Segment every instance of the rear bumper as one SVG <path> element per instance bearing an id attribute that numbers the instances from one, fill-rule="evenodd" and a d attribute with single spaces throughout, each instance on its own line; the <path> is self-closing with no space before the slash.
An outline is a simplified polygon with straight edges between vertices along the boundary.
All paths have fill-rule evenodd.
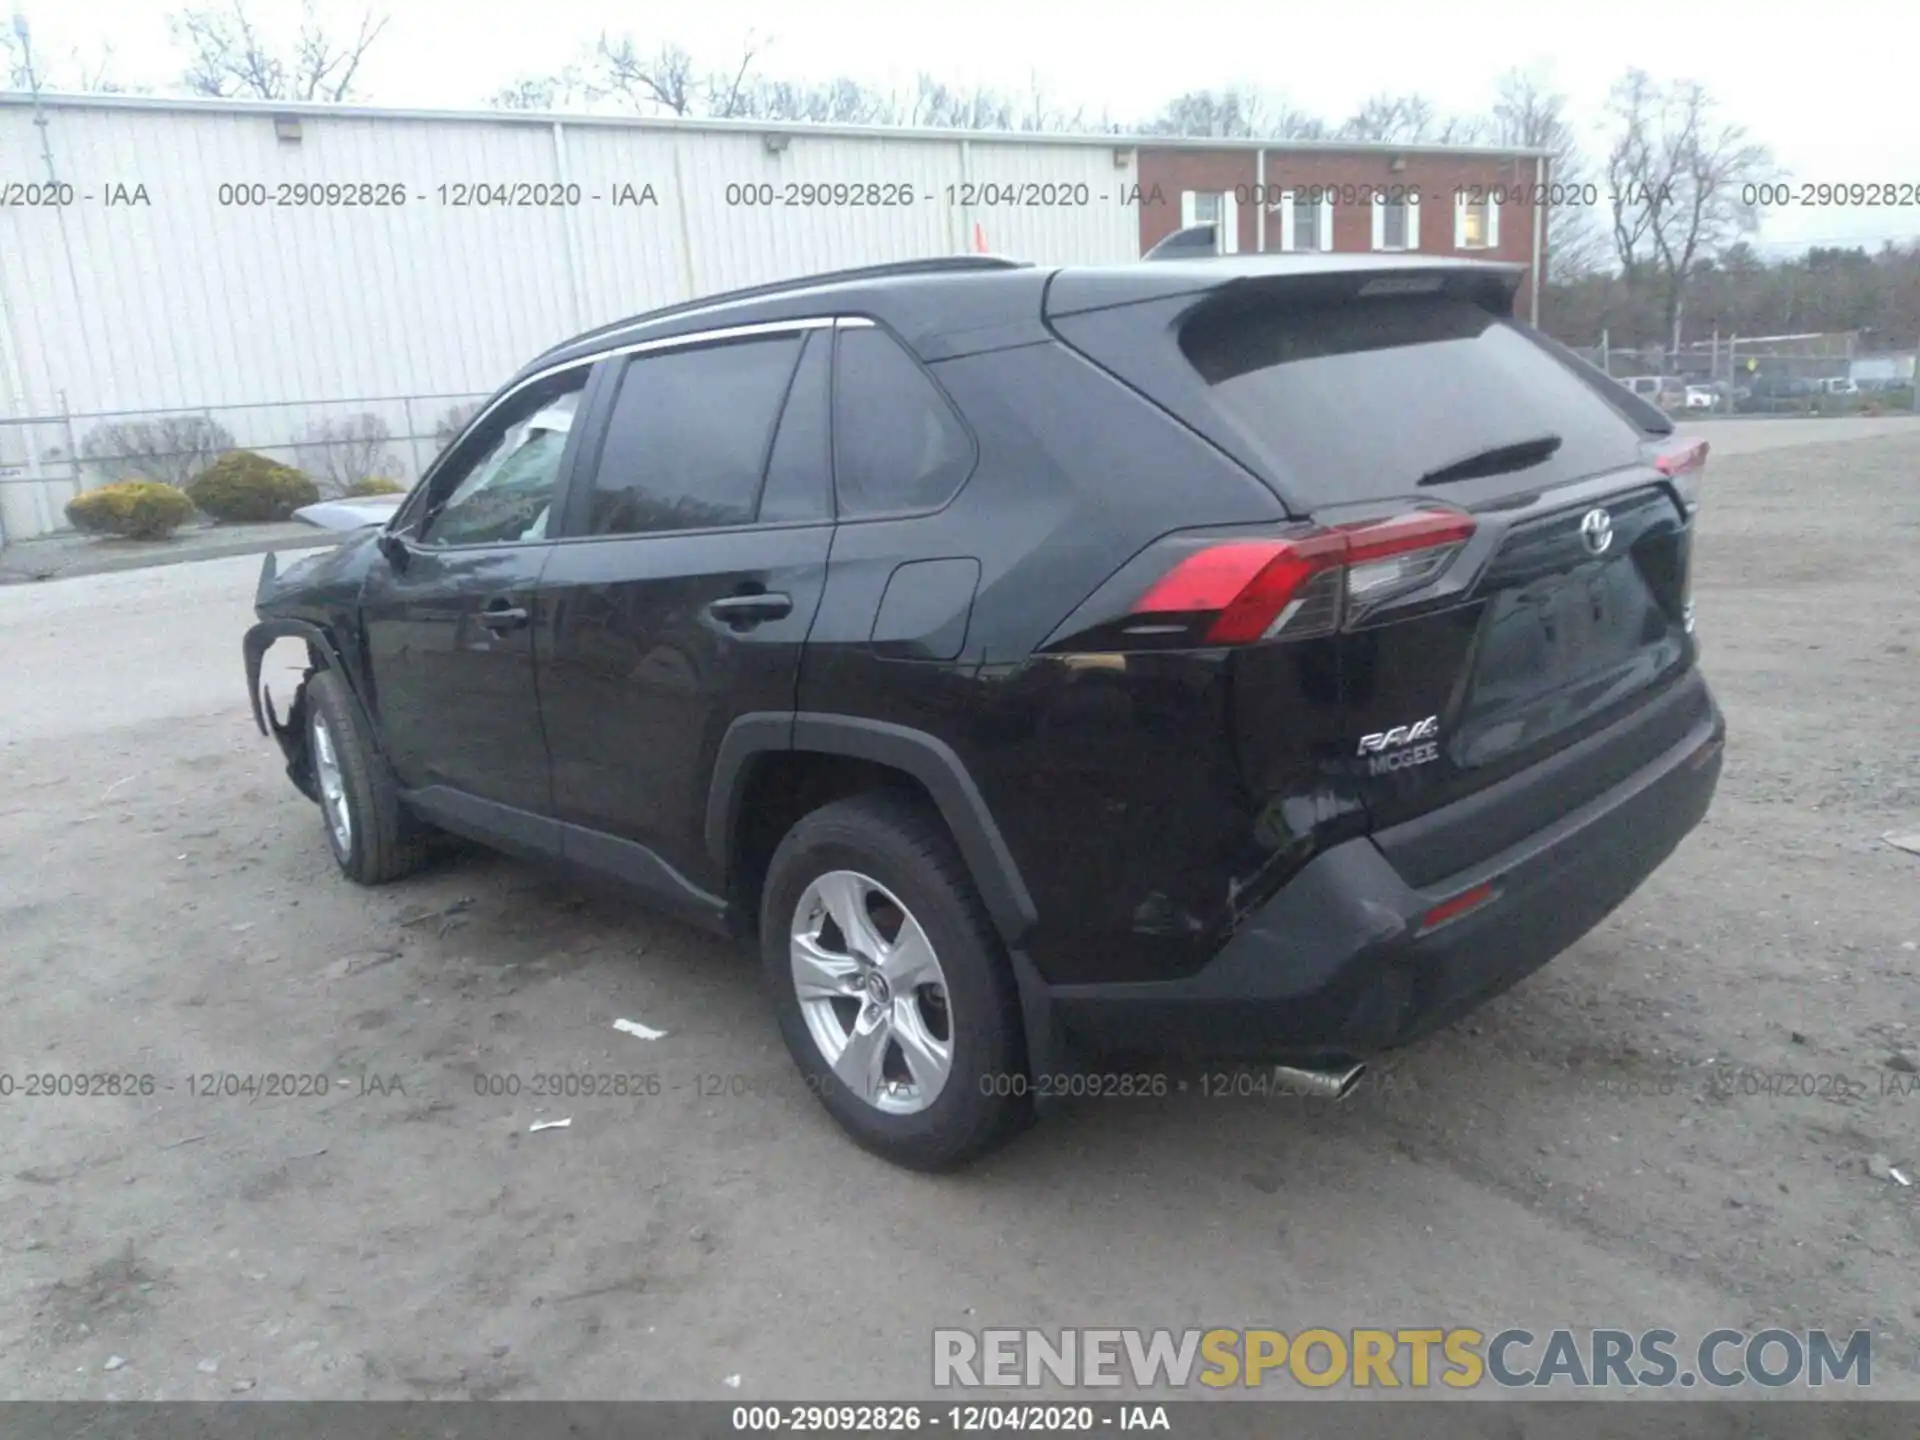
<path id="1" fill-rule="evenodd" d="M 1164 982 L 1056 986 L 1049 993 L 1052 1014 L 1069 1038 L 1094 1048 L 1316 1064 L 1343 1063 L 1408 1043 L 1503 991 L 1578 940 L 1627 898 L 1705 815 L 1719 778 L 1725 729 L 1720 712 L 1709 703 L 1703 719 L 1674 744 L 1612 788 L 1470 869 L 1417 888 L 1409 885 L 1371 837 L 1325 850 L 1243 925 L 1208 964 L 1191 976 Z M 1484 885 L 1493 887 L 1493 899 L 1422 933 L 1423 922 L 1436 905 Z M 1464 826 L 1473 822 L 1472 801 L 1448 808 Z M 1420 820 L 1429 833 L 1445 810 Z"/>

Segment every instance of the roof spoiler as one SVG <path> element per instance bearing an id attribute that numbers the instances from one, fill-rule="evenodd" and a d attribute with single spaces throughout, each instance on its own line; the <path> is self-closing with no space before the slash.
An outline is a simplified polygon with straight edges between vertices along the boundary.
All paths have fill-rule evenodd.
<path id="1" fill-rule="evenodd" d="M 1206 223 L 1186 227 L 1176 231 L 1151 247 L 1143 256 L 1144 260 L 1188 259 L 1211 256 L 1219 254 L 1215 223 Z"/>

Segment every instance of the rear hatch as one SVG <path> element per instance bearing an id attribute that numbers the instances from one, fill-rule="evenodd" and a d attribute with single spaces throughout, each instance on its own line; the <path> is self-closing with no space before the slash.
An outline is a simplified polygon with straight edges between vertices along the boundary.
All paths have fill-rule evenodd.
<path id="1" fill-rule="evenodd" d="M 1704 687 L 1682 685 L 1694 663 L 1688 584 L 1692 512 L 1704 446 L 1675 441 L 1667 418 L 1509 316 L 1514 272 L 1467 268 L 1258 276 L 1175 297 L 1053 315 L 1061 338 L 1145 391 L 1267 480 L 1300 522 L 1267 538 L 1235 537 L 1241 568 L 1222 583 L 1224 548 L 1181 556 L 1140 608 L 1218 606 L 1221 618 L 1202 635 L 1262 648 L 1333 638 L 1338 656 L 1341 735 L 1322 759 L 1329 774 L 1363 801 L 1376 832 L 1400 826 L 1402 871 L 1416 885 L 1464 870 L 1607 788 L 1685 737 L 1705 712 Z M 1471 833 L 1427 836 L 1406 822 L 1478 794 Z M 1581 746 L 1580 764 L 1540 765 Z M 1180 577 L 1232 588 L 1210 596 Z M 1240 732 L 1257 731 L 1263 717 L 1240 716 Z"/>

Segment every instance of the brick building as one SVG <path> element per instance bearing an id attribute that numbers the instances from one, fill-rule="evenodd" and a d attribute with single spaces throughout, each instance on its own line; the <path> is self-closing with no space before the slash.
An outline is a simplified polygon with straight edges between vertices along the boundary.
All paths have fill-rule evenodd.
<path id="1" fill-rule="evenodd" d="M 1142 146 L 1137 159 L 1142 251 L 1187 224 L 1220 223 L 1222 249 L 1238 253 L 1320 250 L 1348 253 L 1399 251 L 1511 261 L 1528 267 L 1516 302 L 1517 313 L 1536 321 L 1545 255 L 1545 200 L 1552 199 L 1548 157 L 1541 152 L 1453 147 L 1210 140 Z"/>

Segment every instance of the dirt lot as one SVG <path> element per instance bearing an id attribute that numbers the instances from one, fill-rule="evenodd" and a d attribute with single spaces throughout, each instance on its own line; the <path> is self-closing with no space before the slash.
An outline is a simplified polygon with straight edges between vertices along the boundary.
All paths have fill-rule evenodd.
<path id="1" fill-rule="evenodd" d="M 1920 1196 L 1883 1172 L 1920 1159 L 1920 1093 L 1894 1094 L 1920 1056 L 1920 860 L 1879 839 L 1920 819 L 1920 428 L 1834 444 L 1831 421 L 1810 441 L 1791 426 L 1742 425 L 1711 473 L 1696 592 L 1707 663 L 1733 727 L 1727 771 L 1711 818 L 1619 914 L 1508 997 L 1403 1056 L 1348 1103 L 1186 1097 L 1084 1103 L 969 1174 L 936 1180 L 898 1173 L 852 1149 L 793 1080 L 749 966 L 714 943 L 506 860 L 468 854 L 380 893 L 354 890 L 332 872 L 315 810 L 293 792 L 245 713 L 238 650 L 257 560 L 225 560 L 0 591 L 0 1068 L 17 1087 L 0 1105 L 0 1393 L 15 1397 L 791 1397 L 926 1393 L 934 1326 L 1664 1325 L 1693 1338 L 1717 1326 L 1874 1327 L 1876 1391 L 1920 1395 Z M 658 1095 L 537 1101 L 524 1092 L 555 1071 L 658 1076 Z M 111 1098 L 27 1098 L 30 1074 L 151 1076 L 151 1093 Z M 326 1095 L 204 1095 L 207 1076 L 328 1076 Z M 1769 1093 L 1774 1074 L 1849 1077 L 1823 1094 Z M 667 1031 L 651 1042 L 612 1031 L 617 1016 Z"/>

